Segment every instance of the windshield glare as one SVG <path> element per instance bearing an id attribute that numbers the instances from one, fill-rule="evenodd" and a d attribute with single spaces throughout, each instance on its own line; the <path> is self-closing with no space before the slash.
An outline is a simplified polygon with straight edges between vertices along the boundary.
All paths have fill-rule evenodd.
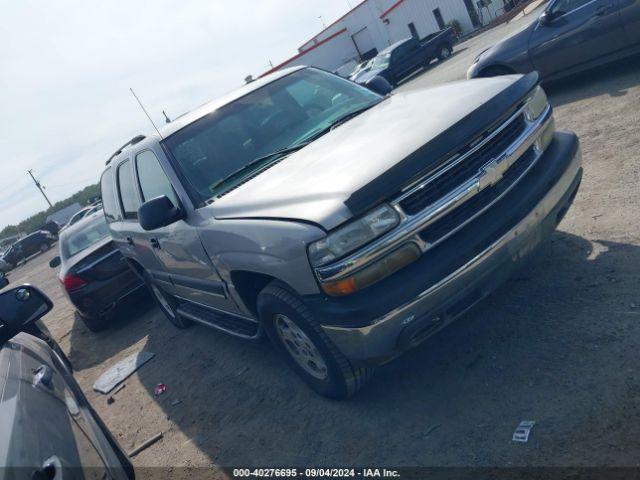
<path id="1" fill-rule="evenodd" d="M 388 67 L 390 61 L 391 53 L 385 53 L 387 54 L 382 54 L 375 57 L 373 63 L 372 68 L 375 69 L 384 69 Z"/>
<path id="2" fill-rule="evenodd" d="M 94 245 L 103 240 L 109 236 L 109 230 L 106 221 L 104 217 L 99 217 L 97 220 L 90 224 L 86 228 L 73 232 L 62 241 L 61 250 L 64 258 L 69 258 Z"/>
<path id="3" fill-rule="evenodd" d="M 255 171 L 253 166 L 243 175 L 228 182 L 220 182 L 252 161 L 274 152 L 301 144 L 308 138 L 321 131 L 343 116 L 380 101 L 381 97 L 367 89 L 334 75 L 316 69 L 304 69 L 277 80 L 225 106 L 180 130 L 166 139 L 165 143 L 175 159 L 178 167 L 204 201 L 229 189 Z M 259 169 L 263 165 L 260 161 L 254 168 Z"/>

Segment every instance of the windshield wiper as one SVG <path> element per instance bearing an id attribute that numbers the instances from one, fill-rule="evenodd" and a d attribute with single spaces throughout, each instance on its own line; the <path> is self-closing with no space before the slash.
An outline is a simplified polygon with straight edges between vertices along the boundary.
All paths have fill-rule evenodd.
<path id="1" fill-rule="evenodd" d="M 280 157 L 294 152 L 302 148 L 311 142 L 305 142 L 282 149 L 257 158 L 236 170 L 229 175 L 218 181 L 209 187 L 212 192 L 217 188 L 233 179 L 234 179 L 242 175 L 243 173 L 253 169 L 256 165 L 271 159 L 275 160 Z"/>

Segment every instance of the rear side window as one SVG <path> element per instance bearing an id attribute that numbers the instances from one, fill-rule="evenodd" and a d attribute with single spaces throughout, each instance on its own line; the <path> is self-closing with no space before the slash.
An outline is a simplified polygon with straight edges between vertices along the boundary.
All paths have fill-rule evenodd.
<path id="1" fill-rule="evenodd" d="M 173 202 L 174 206 L 178 206 L 178 202 L 172 186 L 155 155 L 152 151 L 147 150 L 137 155 L 136 160 L 136 165 L 143 201 L 147 201 L 160 196 L 165 195 Z"/>
<path id="2" fill-rule="evenodd" d="M 111 166 L 104 171 L 101 180 L 101 193 L 103 204 L 103 209 L 105 217 L 108 221 L 115 221 L 118 217 L 118 208 L 113 186 L 112 179 L 113 172 Z"/>
<path id="3" fill-rule="evenodd" d="M 132 172 L 131 162 L 128 159 L 119 166 L 117 171 L 119 196 L 124 216 L 127 219 L 137 219 L 137 211 L 139 204 L 135 189 Z"/>

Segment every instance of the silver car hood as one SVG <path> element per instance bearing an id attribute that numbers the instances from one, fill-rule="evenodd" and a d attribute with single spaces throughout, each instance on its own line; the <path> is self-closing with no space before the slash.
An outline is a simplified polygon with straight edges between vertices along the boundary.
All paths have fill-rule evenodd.
<path id="1" fill-rule="evenodd" d="M 376 106 L 344 124 L 255 177 L 211 204 L 208 208 L 217 219 L 244 218 L 260 218 L 289 219 L 315 223 L 329 230 L 350 219 L 352 214 L 345 204 L 350 195 L 376 178 L 518 80 L 516 75 L 451 83 L 433 88 L 395 93 Z"/>

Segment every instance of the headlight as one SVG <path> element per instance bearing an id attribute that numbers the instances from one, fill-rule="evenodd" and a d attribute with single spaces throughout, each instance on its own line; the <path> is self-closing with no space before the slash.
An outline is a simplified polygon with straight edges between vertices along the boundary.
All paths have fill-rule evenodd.
<path id="1" fill-rule="evenodd" d="M 362 246 L 387 232 L 398 224 L 399 218 L 394 209 L 387 205 L 383 205 L 365 216 L 344 226 L 332 232 L 325 238 L 311 244 L 308 249 L 310 261 L 313 266 L 321 266 L 340 258 L 356 250 Z"/>
<path id="2" fill-rule="evenodd" d="M 527 120 L 531 121 L 535 121 L 543 114 L 549 103 L 546 94 L 544 90 L 541 86 L 537 86 L 532 95 L 528 99 L 526 104 L 525 113 Z"/>

